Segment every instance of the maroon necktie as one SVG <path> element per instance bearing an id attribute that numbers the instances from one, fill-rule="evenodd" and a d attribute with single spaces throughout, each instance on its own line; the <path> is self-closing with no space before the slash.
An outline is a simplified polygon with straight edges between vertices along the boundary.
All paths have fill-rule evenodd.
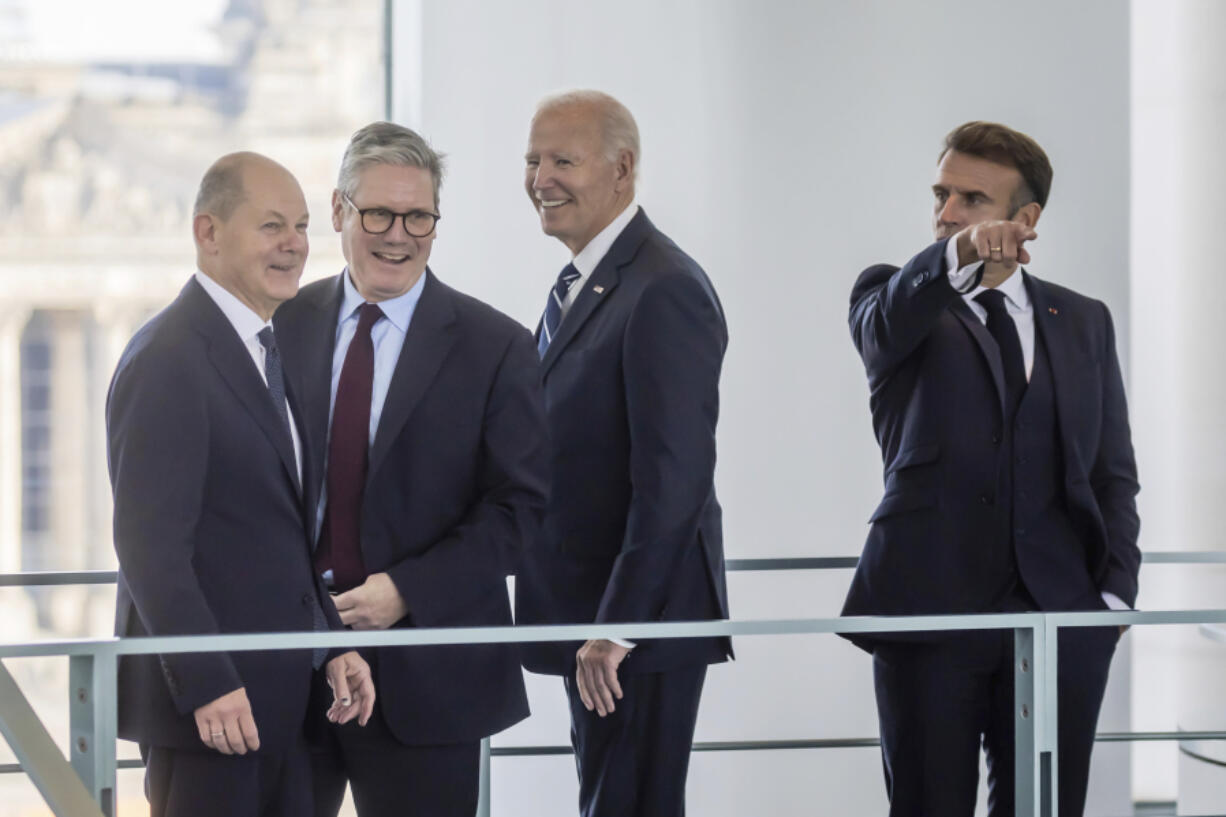
<path id="1" fill-rule="evenodd" d="M 327 472 L 327 501 L 320 547 L 317 552 L 316 564 L 321 573 L 331 568 L 334 588 L 341 593 L 362 584 L 366 577 L 360 542 L 360 523 L 363 492 L 369 456 L 369 431 L 374 365 L 374 351 L 371 331 L 374 324 L 384 316 L 378 305 L 367 303 L 360 307 L 357 328 L 346 353 L 337 388 L 329 438 Z"/>

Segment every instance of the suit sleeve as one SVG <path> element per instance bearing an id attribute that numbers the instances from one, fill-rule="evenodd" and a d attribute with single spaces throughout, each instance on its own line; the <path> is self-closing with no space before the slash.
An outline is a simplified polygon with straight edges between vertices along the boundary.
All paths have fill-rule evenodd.
<path id="1" fill-rule="evenodd" d="M 720 374 L 727 336 L 719 306 L 697 278 L 679 274 L 662 277 L 644 290 L 627 324 L 622 355 L 630 447 L 631 498 L 622 548 L 615 561 L 596 618 L 599 623 L 656 620 L 667 603 L 672 576 L 689 548 L 700 546 L 698 535 L 699 521 L 713 494 Z"/>
<path id="2" fill-rule="evenodd" d="M 150 635 L 217 634 L 220 629 L 198 582 L 193 565 L 195 533 L 204 500 L 210 432 L 205 396 L 199 380 L 199 367 L 168 359 L 151 360 L 156 350 L 146 349 L 148 357 L 139 357 L 116 373 L 107 407 L 109 458 L 114 499 L 114 541 L 120 569 L 140 619 Z M 176 709 L 185 714 L 243 685 L 228 653 L 166 654 L 159 658 Z"/>
<path id="3" fill-rule="evenodd" d="M 864 362 L 871 388 L 875 389 L 922 343 L 944 310 L 960 297 L 950 284 L 944 258 L 947 239 L 928 246 L 899 269 L 884 265 L 871 267 L 862 273 L 853 287 L 850 300 L 849 324 L 853 341 Z"/>
<path id="4" fill-rule="evenodd" d="M 1112 319 L 1106 306 L 1101 304 L 1105 326 L 1103 357 L 1102 432 L 1096 455 L 1089 474 L 1091 487 L 1103 519 L 1107 535 L 1107 567 L 1100 590 L 1114 594 L 1131 606 L 1136 602 L 1141 554 L 1137 544 L 1140 524 L 1135 500 L 1139 487 L 1122 376 L 1117 353 Z"/>
<path id="5" fill-rule="evenodd" d="M 454 614 L 486 598 L 492 587 L 505 588 L 505 577 L 518 571 L 520 555 L 527 542 L 538 535 L 548 493 L 549 469 L 546 422 L 537 351 L 529 333 L 521 328 L 514 334 L 497 369 L 489 391 L 483 423 L 479 497 L 461 523 L 424 553 L 401 560 L 386 571 L 409 606 L 409 615 L 416 626 L 434 626 L 452 621 Z"/>

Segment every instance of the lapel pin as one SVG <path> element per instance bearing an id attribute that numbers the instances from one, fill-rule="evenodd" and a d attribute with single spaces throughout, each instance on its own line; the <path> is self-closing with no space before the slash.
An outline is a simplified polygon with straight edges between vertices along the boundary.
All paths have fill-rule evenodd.
<path id="1" fill-rule="evenodd" d="M 1054 315 L 1058 315 L 1058 309 L 1054 307 L 1049 307 L 1049 312 Z"/>
<path id="2" fill-rule="evenodd" d="M 593 291 L 597 294 L 602 294 L 604 290 L 604 287 L 600 285 L 593 285 Z"/>

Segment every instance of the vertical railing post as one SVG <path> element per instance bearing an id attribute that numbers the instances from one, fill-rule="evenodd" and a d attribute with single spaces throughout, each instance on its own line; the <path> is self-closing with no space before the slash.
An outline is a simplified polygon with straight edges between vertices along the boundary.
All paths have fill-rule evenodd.
<path id="1" fill-rule="evenodd" d="M 1036 637 L 1042 630 L 1031 626 L 1014 628 L 1015 730 L 1015 812 L 1018 817 L 1038 817 L 1039 766 L 1036 749 L 1035 706 L 1035 647 Z"/>
<path id="2" fill-rule="evenodd" d="M 102 650 L 94 654 L 70 657 L 69 691 L 70 733 L 70 753 L 72 766 L 98 804 L 105 817 L 114 817 L 116 796 L 115 788 L 116 770 L 116 657 L 111 650 Z"/>
<path id="3" fill-rule="evenodd" d="M 1041 665 L 1042 673 L 1036 692 L 1037 724 L 1043 737 L 1041 748 L 1045 769 L 1042 791 L 1043 816 L 1058 817 L 1058 682 L 1058 649 L 1059 627 L 1049 616 L 1043 615 L 1044 639 L 1044 658 Z"/>
<path id="4" fill-rule="evenodd" d="M 480 746 L 480 759 L 478 805 L 476 817 L 490 817 L 491 811 L 491 794 L 490 790 L 491 776 L 491 739 L 487 737 L 482 739 Z"/>

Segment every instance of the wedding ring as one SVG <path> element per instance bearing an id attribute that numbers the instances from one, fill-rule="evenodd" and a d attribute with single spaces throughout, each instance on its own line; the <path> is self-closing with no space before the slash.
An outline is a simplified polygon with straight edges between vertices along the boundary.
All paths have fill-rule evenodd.
<path id="1" fill-rule="evenodd" d="M 1002 251 L 1002 247 L 991 247 L 989 248 L 991 252 L 1000 252 Z"/>
<path id="2" fill-rule="evenodd" d="M 225 732 L 212 732 L 210 737 L 216 738 L 225 736 Z"/>

